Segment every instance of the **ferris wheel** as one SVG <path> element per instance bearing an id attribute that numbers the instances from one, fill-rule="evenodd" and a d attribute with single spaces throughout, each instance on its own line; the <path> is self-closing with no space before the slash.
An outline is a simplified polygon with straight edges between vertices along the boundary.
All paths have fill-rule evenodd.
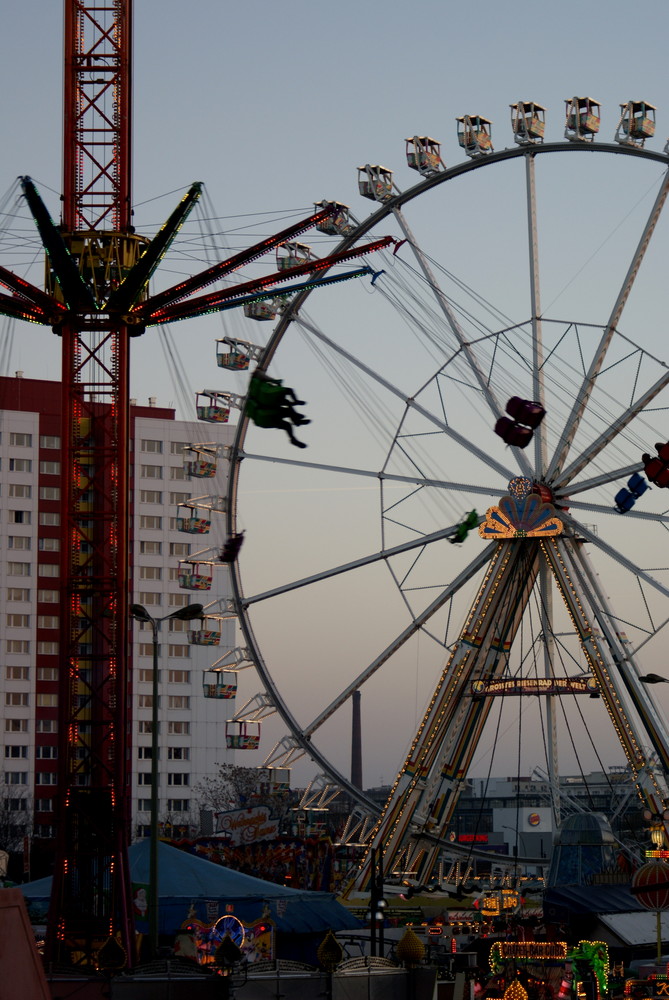
<path id="1" fill-rule="evenodd" d="M 535 768 L 625 766 L 641 799 L 658 815 L 666 804 L 669 745 L 666 723 L 640 677 L 661 669 L 669 584 L 666 485 L 668 371 L 662 339 L 668 231 L 662 212 L 669 186 L 668 155 L 645 147 L 655 128 L 653 106 L 641 101 L 621 104 L 614 143 L 600 140 L 600 107 L 590 97 L 567 100 L 564 139 L 545 141 L 545 108 L 531 101 L 511 105 L 511 147 L 495 152 L 490 121 L 478 115 L 458 118 L 458 141 L 467 158 L 446 167 L 438 141 L 418 135 L 406 141 L 407 163 L 421 178 L 401 191 L 390 168 L 368 164 L 358 169 L 359 193 L 378 205 L 362 223 L 346 215 L 321 230 L 338 251 L 393 230 L 401 244 L 374 256 L 372 281 L 309 299 L 309 292 L 246 312 L 259 370 L 294 383 L 312 423 L 300 434 L 309 450 L 296 452 L 281 433 L 258 429 L 243 414 L 232 453 L 228 506 L 228 531 L 247 535 L 231 574 L 246 656 L 261 680 L 235 714 L 236 726 L 263 726 L 275 736 L 263 763 L 281 770 L 307 756 L 317 768 L 303 804 L 323 808 L 343 789 L 357 805 L 348 835 L 383 850 L 387 869 L 428 878 L 443 843 L 463 780 L 474 764 L 491 774 L 493 753 L 507 753 L 508 771 Z M 382 816 L 349 773 L 351 703 L 362 696 L 363 752 L 380 778 L 398 774 Z M 560 795 L 556 778 L 551 789 L 554 820 L 559 823 Z M 280 317 L 267 339 L 259 322 Z"/>

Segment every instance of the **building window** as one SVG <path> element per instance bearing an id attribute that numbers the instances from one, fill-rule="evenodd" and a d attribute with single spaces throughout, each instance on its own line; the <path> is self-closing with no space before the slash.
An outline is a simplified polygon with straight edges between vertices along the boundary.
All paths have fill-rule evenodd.
<path id="1" fill-rule="evenodd" d="M 7 589 L 7 602 L 24 602 L 30 600 L 30 589 L 26 588 L 17 588 L 11 587 Z"/>
<path id="2" fill-rule="evenodd" d="M 190 799 L 168 799 L 167 802 L 168 812 L 182 812 L 187 813 L 190 809 Z"/>
<path id="3" fill-rule="evenodd" d="M 56 719 L 38 719 L 36 725 L 36 733 L 57 733 L 58 729 L 58 723 Z"/>
<path id="4" fill-rule="evenodd" d="M 168 710 L 186 710 L 190 709 L 190 697 L 182 695 L 170 695 L 168 698 Z"/>
<path id="5" fill-rule="evenodd" d="M 139 597 L 139 603 L 145 606 L 160 606 L 161 602 L 161 594 L 158 592 L 139 592 L 138 599 Z"/>
<path id="6" fill-rule="evenodd" d="M 149 772 L 141 772 L 137 774 L 138 785 L 148 786 L 152 785 L 152 774 Z"/>
<path id="7" fill-rule="evenodd" d="M 168 601 L 170 607 L 185 607 L 190 603 L 191 599 L 190 595 L 186 594 L 170 594 L 169 597 L 169 603 Z"/>
<path id="8" fill-rule="evenodd" d="M 41 500 L 52 501 L 59 501 L 61 497 L 61 491 L 59 487 L 47 486 L 40 486 L 39 491 L 39 497 Z"/>
<path id="9" fill-rule="evenodd" d="M 188 442 L 170 441 L 170 453 L 173 455 L 182 455 L 185 449 L 190 448 L 190 443 Z"/>
<path id="10" fill-rule="evenodd" d="M 162 504 L 162 491 L 148 490 L 140 490 L 140 502 L 145 503 L 158 504 Z"/>
<path id="11" fill-rule="evenodd" d="M 153 696 L 149 694 L 139 694 L 138 697 L 138 708 L 153 708 Z"/>
<path id="12" fill-rule="evenodd" d="M 10 446 L 23 447 L 32 447 L 32 434 L 15 432 L 10 432 Z"/>
<path id="13" fill-rule="evenodd" d="M 52 746 L 44 745 L 42 746 L 37 746 L 36 749 L 35 755 L 37 759 L 57 759 L 58 755 L 58 746 Z"/>
<path id="14" fill-rule="evenodd" d="M 177 620 L 179 619 L 170 619 L 168 623 L 168 628 L 169 632 L 183 632 L 188 631 L 188 629 L 192 627 L 192 622 Z"/>
<path id="15" fill-rule="evenodd" d="M 37 799 L 35 803 L 35 808 L 37 812 L 53 812 L 53 802 L 54 800 L 50 798 L 44 799 Z"/>
<path id="16" fill-rule="evenodd" d="M 36 772 L 35 781 L 36 785 L 58 785 L 58 777 L 57 772 L 47 771 L 49 772 Z"/>
<path id="17" fill-rule="evenodd" d="M 5 732 L 12 733 L 27 733 L 29 730 L 29 719 L 5 719 Z"/>
<path id="18" fill-rule="evenodd" d="M 159 465 L 140 465 L 140 473 L 143 478 L 159 479 L 163 479 L 163 467 Z"/>
<path id="19" fill-rule="evenodd" d="M 141 720 L 138 725 L 138 733 L 145 735 L 150 735 L 152 731 L 152 721 Z"/>
<path id="20" fill-rule="evenodd" d="M 139 654 L 145 656 L 153 656 L 153 642 L 146 643 L 139 643 Z M 158 643 L 158 655 L 160 655 L 161 647 Z"/>
<path id="21" fill-rule="evenodd" d="M 167 730 L 169 735 L 190 735 L 190 722 L 182 721 L 168 721 Z"/>
<path id="22" fill-rule="evenodd" d="M 8 628 L 28 628 L 30 625 L 30 616 L 25 614 L 6 614 L 6 624 Z"/>
<path id="23" fill-rule="evenodd" d="M 145 555 L 162 555 L 162 543 L 157 541 L 140 541 L 140 554 Z"/>
<path id="24" fill-rule="evenodd" d="M 23 785 L 28 783 L 28 772 L 21 772 L 5 771 L 5 785 Z"/>
<path id="25" fill-rule="evenodd" d="M 58 680 L 58 667 L 37 667 L 37 680 L 43 682 L 54 682 Z"/>
<path id="26" fill-rule="evenodd" d="M 162 517 L 151 515 L 140 515 L 140 529 L 149 530 L 158 530 L 162 529 Z"/>
<path id="27" fill-rule="evenodd" d="M 179 567 L 169 567 L 169 582 L 177 582 L 179 578 Z M 186 596 L 184 603 L 188 603 L 188 599 Z M 184 595 L 175 595 L 178 596 L 184 597 Z"/>
<path id="28" fill-rule="evenodd" d="M 61 464 L 57 461 L 40 461 L 39 466 L 39 473 L 45 475 L 60 475 L 61 469 Z"/>
<path id="29" fill-rule="evenodd" d="M 43 511 L 39 513 L 39 524 L 43 526 L 60 526 L 60 514 L 56 512 L 51 512 Z"/>
<path id="30" fill-rule="evenodd" d="M 29 640 L 8 639 L 6 645 L 7 652 L 17 654 L 28 654 L 30 651 L 30 644 Z"/>
<path id="31" fill-rule="evenodd" d="M 51 537 L 38 538 L 38 547 L 40 551 L 56 552 L 60 551 L 60 539 Z"/>
<path id="32" fill-rule="evenodd" d="M 170 481 L 185 481 L 187 478 L 184 467 L 182 466 L 175 467 L 170 467 Z"/>
<path id="33" fill-rule="evenodd" d="M 7 547 L 11 549 L 23 550 L 26 551 L 31 549 L 31 538 L 28 536 L 10 536 L 8 538 L 8 543 Z"/>
<path id="34" fill-rule="evenodd" d="M 32 489 L 30 485 L 15 483 L 9 483 L 8 493 L 9 497 L 25 499 L 30 499 L 32 494 Z"/>
<path id="35" fill-rule="evenodd" d="M 58 564 L 51 564 L 45 563 L 39 565 L 38 572 L 39 576 L 46 577 L 59 577 L 59 568 Z"/>
<path id="36" fill-rule="evenodd" d="M 141 746 L 137 748 L 137 753 L 138 759 L 152 759 L 152 746 Z"/>
<path id="37" fill-rule="evenodd" d="M 153 683 L 153 669 L 140 669 L 138 672 L 138 678 L 139 682 L 146 683 Z M 158 673 L 158 681 L 160 681 L 160 670 Z"/>
<path id="38" fill-rule="evenodd" d="M 44 589 L 39 589 L 37 597 L 39 603 L 59 603 L 60 596 L 58 590 Z"/>
<path id="39" fill-rule="evenodd" d="M 5 759 L 28 759 L 28 745 L 5 745 Z"/>
<path id="40" fill-rule="evenodd" d="M 30 459 L 14 458 L 9 458 L 9 471 L 29 473 L 32 472 L 32 462 Z"/>
<path id="41" fill-rule="evenodd" d="M 5 668 L 6 672 L 6 678 L 9 680 L 29 680 L 29 666 L 18 666 L 10 665 Z"/>
<path id="42" fill-rule="evenodd" d="M 190 544 L 182 542 L 170 542 L 169 552 L 170 556 L 185 557 L 190 554 Z"/>
<path id="43" fill-rule="evenodd" d="M 176 658 L 190 658 L 190 646 L 183 644 L 168 644 L 168 656 Z"/>
<path id="44" fill-rule="evenodd" d="M 141 451 L 145 453 L 162 454 L 163 452 L 163 443 L 161 440 L 149 439 L 141 439 Z"/>
<path id="45" fill-rule="evenodd" d="M 8 576 L 20 576 L 27 577 L 31 575 L 31 564 L 27 562 L 13 562 L 11 561 L 7 563 L 7 570 Z"/>
<path id="46" fill-rule="evenodd" d="M 29 704 L 29 694 L 24 692 L 5 692 L 5 705 L 8 707 L 27 707 Z"/>
<path id="47" fill-rule="evenodd" d="M 186 670 L 168 670 L 168 682 L 173 683 L 187 684 L 190 683 L 190 671 Z"/>
<path id="48" fill-rule="evenodd" d="M 41 435 L 39 440 L 40 448 L 46 449 L 57 450 L 61 448 L 61 440 L 59 436 Z"/>
<path id="49" fill-rule="evenodd" d="M 52 839 L 56 837 L 56 826 L 48 824 L 35 824 L 34 829 L 34 837 L 41 839 Z"/>
<path id="50" fill-rule="evenodd" d="M 50 708 L 54 708 L 58 706 L 58 695 L 54 693 L 38 693 L 36 697 L 36 702 L 38 707 Z"/>
<path id="51" fill-rule="evenodd" d="M 27 806 L 25 798 L 9 798 L 8 802 L 9 812 L 22 812 L 27 811 Z"/>
<path id="52" fill-rule="evenodd" d="M 37 615 L 37 627 L 45 629 L 55 629 L 59 627 L 59 617 L 52 615 Z"/>
<path id="53" fill-rule="evenodd" d="M 190 492 L 170 492 L 170 503 L 174 505 L 184 503 L 189 500 L 190 500 L 191 496 Z"/>
<path id="54" fill-rule="evenodd" d="M 190 751 L 188 747 L 168 747 L 167 756 L 167 760 L 190 760 Z"/>
<path id="55" fill-rule="evenodd" d="M 160 581 L 162 578 L 162 568 L 157 566 L 140 566 L 140 579 Z"/>
<path id="56" fill-rule="evenodd" d="M 8 510 L 8 520 L 10 523 L 23 524 L 31 524 L 31 511 L 25 510 Z"/>
<path id="57" fill-rule="evenodd" d="M 190 775 L 186 773 L 168 773 L 168 786 L 189 786 Z"/>

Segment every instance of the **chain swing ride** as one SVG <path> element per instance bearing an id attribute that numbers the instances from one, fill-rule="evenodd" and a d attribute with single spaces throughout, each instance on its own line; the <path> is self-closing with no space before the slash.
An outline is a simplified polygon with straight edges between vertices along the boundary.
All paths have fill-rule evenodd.
<path id="1" fill-rule="evenodd" d="M 147 284 L 199 198 L 202 185 L 194 183 L 153 240 L 137 235 L 132 224 L 131 153 L 131 102 L 132 0 L 105 3 L 66 0 L 62 219 L 55 224 L 30 177 L 21 178 L 21 188 L 48 259 L 46 291 L 2 267 L 0 281 L 9 292 L 0 294 L 0 314 L 51 328 L 62 340 L 63 476 L 59 714 L 59 817 L 53 886 L 47 950 L 49 960 L 70 961 L 75 951 L 83 968 L 95 965 L 100 940 L 108 942 L 104 955 L 107 967 L 134 962 L 134 934 L 126 849 L 129 832 L 128 682 L 129 420 L 129 342 L 150 327 L 240 306 L 295 292 L 373 274 L 368 265 L 330 275 L 331 268 L 391 244 L 388 238 L 200 295 L 194 294 L 336 215 L 336 206 L 327 204 L 293 226 L 153 296 Z"/>

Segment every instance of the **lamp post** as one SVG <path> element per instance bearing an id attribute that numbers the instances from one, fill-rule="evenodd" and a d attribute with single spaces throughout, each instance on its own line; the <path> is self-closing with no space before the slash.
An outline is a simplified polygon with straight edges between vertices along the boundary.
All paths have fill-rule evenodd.
<path id="1" fill-rule="evenodd" d="M 151 749 L 150 843 L 148 909 L 150 958 L 156 958 L 158 950 L 159 926 L 158 859 L 158 779 L 159 775 L 158 762 L 159 743 L 158 734 L 159 717 L 158 704 L 158 628 L 164 620 L 173 619 L 188 621 L 203 616 L 203 604 L 191 604 L 179 609 L 161 618 L 154 618 L 141 604 L 131 604 L 130 609 L 130 616 L 138 621 L 150 624 L 152 630 L 153 652 L 152 696 Z"/>
<path id="2" fill-rule="evenodd" d="M 513 850 L 513 854 L 514 858 L 517 858 L 517 848 L 518 840 L 520 840 L 522 849 L 525 855 L 528 856 L 528 851 L 525 842 L 525 838 L 522 832 L 507 825 L 501 824 L 500 829 L 507 830 L 516 836 L 516 843 L 512 845 L 509 841 L 509 845 Z"/>

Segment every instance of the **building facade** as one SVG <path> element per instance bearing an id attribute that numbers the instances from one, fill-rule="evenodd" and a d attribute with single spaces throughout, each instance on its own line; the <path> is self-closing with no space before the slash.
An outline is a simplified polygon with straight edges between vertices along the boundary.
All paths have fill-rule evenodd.
<path id="1" fill-rule="evenodd" d="M 206 464 L 207 478 L 190 478 L 193 443 L 208 443 L 221 452 L 233 433 L 227 425 L 177 421 L 173 409 L 133 405 L 131 409 L 131 603 L 142 604 L 154 619 L 160 619 L 193 602 L 209 606 L 221 638 L 218 645 L 199 645 L 189 641 L 201 622 L 163 621 L 159 634 L 159 818 L 167 834 L 185 833 L 197 826 L 198 812 L 194 789 L 200 780 L 234 755 L 226 750 L 226 719 L 234 715 L 234 701 L 205 697 L 204 671 L 235 645 L 235 621 L 226 611 L 229 595 L 228 568 L 214 559 L 224 540 L 225 520 L 222 509 L 228 463 L 221 457 Z M 0 486 L 1 532 L 0 585 L 4 610 L 0 617 L 0 646 L 3 656 L 0 678 L 0 703 L 3 709 L 3 810 L 47 850 L 54 833 L 57 797 L 60 531 L 61 383 L 18 377 L 0 379 Z M 151 737 L 153 648 L 151 625 L 135 621 L 132 630 L 132 839 L 148 834 L 151 769 Z M 202 576 L 213 576 L 210 590 L 183 588 L 192 565 L 183 562 L 204 549 Z M 212 524 L 208 533 L 183 532 L 192 498 L 197 498 L 195 513 Z"/>

